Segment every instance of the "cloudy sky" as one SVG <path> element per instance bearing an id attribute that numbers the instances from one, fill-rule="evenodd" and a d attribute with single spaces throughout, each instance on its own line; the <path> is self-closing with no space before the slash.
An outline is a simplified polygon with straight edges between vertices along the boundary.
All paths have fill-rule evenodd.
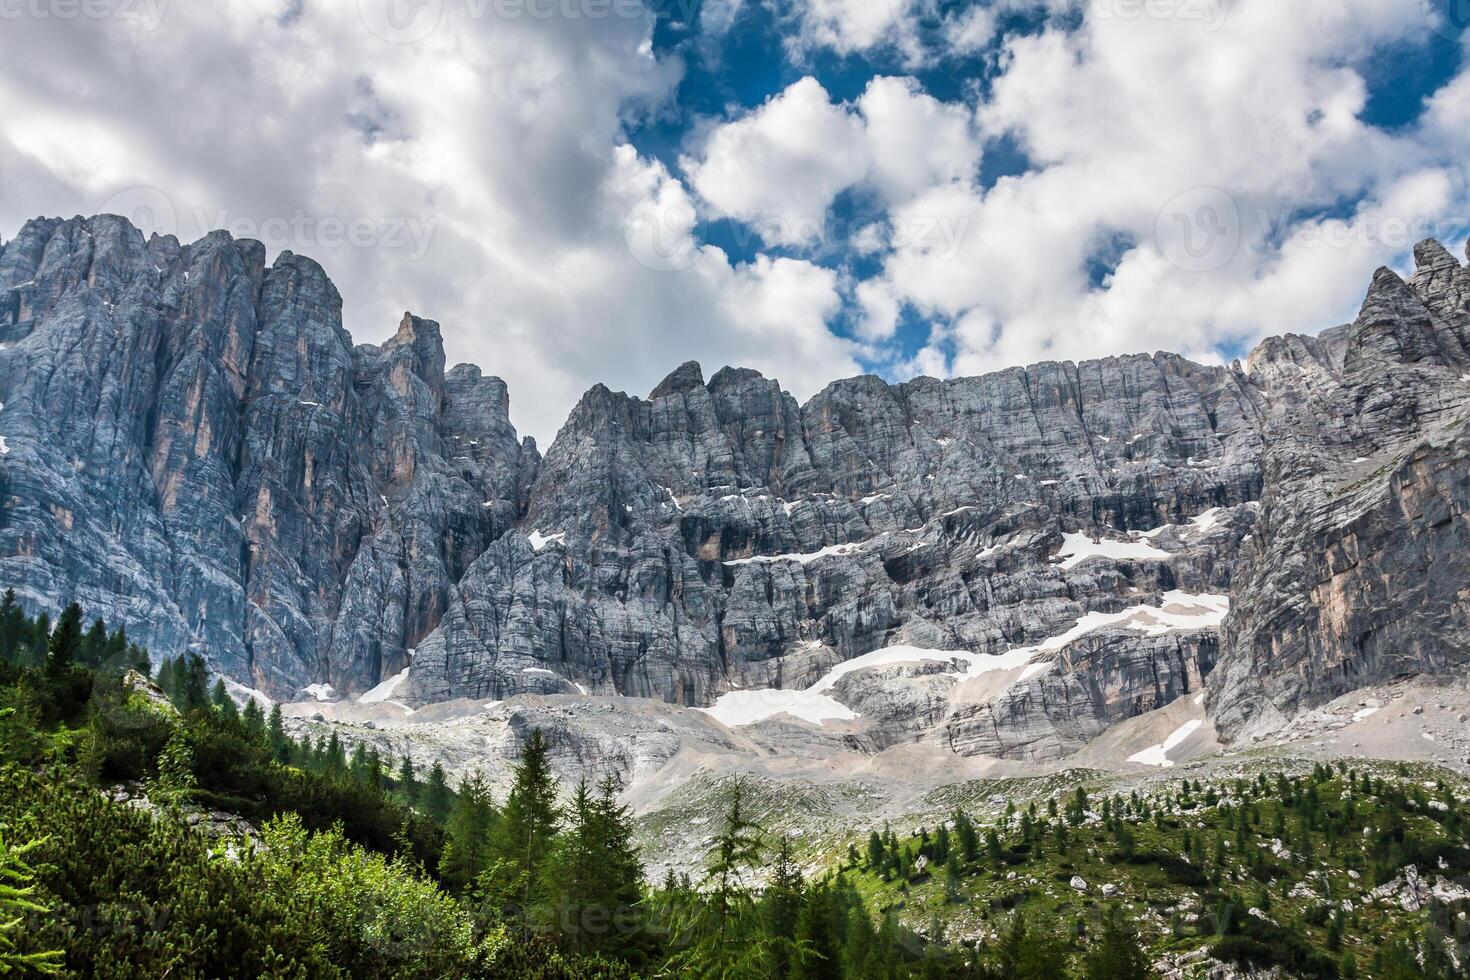
<path id="1" fill-rule="evenodd" d="M 1266 333 L 1319 330 L 1352 317 L 1376 265 L 1405 267 L 1414 241 L 1433 234 L 1459 247 L 1470 219 L 1470 65 L 1465 64 L 1460 0 L 701 0 L 0 0 L 0 236 L 12 236 L 27 218 L 111 211 L 189 240 L 216 226 L 321 260 L 345 296 L 347 326 L 359 341 L 384 340 L 404 309 L 442 321 L 451 360 L 471 360 L 510 381 L 515 423 L 546 443 L 580 393 L 595 382 L 643 394 L 681 360 L 754 366 L 805 398 L 834 378 L 869 371 L 894 379 L 972 374 L 1014 364 L 1171 348 L 1208 361 L 1237 357 Z"/>

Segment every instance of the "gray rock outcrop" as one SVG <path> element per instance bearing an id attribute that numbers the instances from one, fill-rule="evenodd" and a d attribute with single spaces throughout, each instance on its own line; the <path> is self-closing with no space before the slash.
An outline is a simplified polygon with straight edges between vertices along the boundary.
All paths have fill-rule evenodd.
<path id="1" fill-rule="evenodd" d="M 1467 405 L 1470 401 L 1470 274 L 1434 242 L 1420 246 L 1412 281 L 1380 271 L 1356 323 L 1315 336 L 1268 339 L 1241 365 L 1203 366 L 1166 353 L 1016 368 L 981 377 L 891 384 L 873 376 L 837 381 L 804 404 L 753 370 L 682 365 L 644 398 L 594 386 L 574 409 L 544 458 L 511 427 L 506 384 L 465 364 L 447 370 L 438 324 L 408 315 L 383 345 L 354 345 L 341 323 L 341 299 L 319 265 L 287 252 L 268 265 L 263 246 L 218 232 L 192 244 L 143 236 L 123 218 L 33 220 L 0 256 L 0 574 L 34 610 L 75 598 L 162 656 L 198 648 L 221 671 L 279 698 L 319 683 L 351 696 L 411 669 L 394 696 L 411 703 L 561 694 L 640 697 L 705 707 L 732 689 L 808 687 L 839 663 L 897 644 L 981 656 L 1041 646 L 1083 624 L 1182 594 L 1231 597 L 1223 632 L 1210 624 L 1100 628 L 1045 647 L 1029 670 L 993 690 L 934 659 L 898 672 L 846 674 L 834 691 L 870 721 L 870 745 L 941 736 L 959 753 L 1050 759 L 1073 751 L 1107 727 L 1208 685 L 1208 708 L 1228 738 L 1369 682 L 1459 666 L 1470 658 Z"/>

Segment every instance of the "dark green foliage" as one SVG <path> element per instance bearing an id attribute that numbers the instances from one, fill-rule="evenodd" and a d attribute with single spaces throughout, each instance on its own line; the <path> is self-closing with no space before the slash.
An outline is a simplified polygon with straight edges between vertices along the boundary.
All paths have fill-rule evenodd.
<path id="1" fill-rule="evenodd" d="M 450 888 L 460 892 L 467 891 L 490 867 L 493 858 L 491 836 L 499 820 L 499 813 L 495 808 L 488 788 L 481 777 L 474 775 L 461 784 L 446 827 L 446 841 L 439 867 L 439 878 Z"/>
<path id="2" fill-rule="evenodd" d="M 519 919 L 527 924 L 543 913 L 549 902 L 546 868 L 560 824 L 556 785 L 547 760 L 547 745 L 540 731 L 535 729 L 528 738 L 514 776 L 514 782 L 491 838 L 490 867 L 481 878 L 481 887 L 487 897 L 509 919 Z"/>
<path id="3" fill-rule="evenodd" d="M 33 840 L 18 878 L 7 878 L 0 844 L 0 879 L 23 890 L 24 925 L 6 929 L 6 892 L 0 886 L 0 972 L 17 958 L 59 949 L 68 975 L 597 977 L 907 978 L 1150 977 L 1148 943 L 1174 951 L 1206 947 L 1217 960 L 1294 975 L 1462 978 L 1464 903 L 1432 906 L 1416 916 L 1364 905 L 1349 914 L 1337 905 L 1348 867 L 1361 873 L 1362 887 L 1394 879 L 1410 862 L 1452 878 L 1470 872 L 1462 803 L 1447 786 L 1400 770 L 1395 779 L 1318 765 L 1307 778 L 1276 772 L 1224 788 L 1190 777 L 1154 796 L 1070 795 L 1008 805 L 1004 821 L 980 828 L 962 811 L 945 824 L 897 834 L 888 826 L 849 843 L 840 870 L 803 875 L 791 839 L 766 840 L 744 785 L 735 782 L 701 883 L 668 872 L 660 889 L 645 887 L 631 819 L 610 781 L 559 800 L 541 732 L 530 734 L 505 803 L 498 807 L 482 778 L 470 776 L 456 797 L 437 763 L 422 776 L 408 757 L 389 758 L 349 735 L 291 740 L 278 705 L 266 716 L 253 699 L 238 706 L 196 655 L 164 661 L 157 673 L 177 713 L 122 677 L 148 658 L 125 638 L 68 607 L 56 624 L 23 616 L 10 592 L 0 598 L 0 823 L 4 841 Z M 269 847 L 224 858 L 184 824 L 177 806 L 239 813 L 260 827 Z M 1121 918 L 1118 910 L 1167 909 L 1183 892 L 1204 906 L 1198 922 L 1175 911 L 1162 936 L 1132 931 L 1157 917 Z M 946 946 L 947 915 L 988 921 L 999 938 L 979 947 Z M 113 803 L 97 789 L 119 782 L 143 784 L 159 815 Z M 1119 903 L 1067 889 L 1072 873 L 1128 883 Z M 1292 890 L 1331 855 L 1336 878 L 1322 877 L 1310 905 Z M 1292 852 L 1272 853 L 1273 834 Z M 923 936 L 904 926 L 925 921 Z"/>
<path id="4" fill-rule="evenodd" d="M 1011 980 L 1048 980 L 1064 975 L 1066 967 L 1066 952 L 1060 942 L 1053 937 L 1031 930 L 1024 915 L 1017 914 L 1010 928 L 1001 941 L 995 955 L 995 975 Z"/>
<path id="5" fill-rule="evenodd" d="M 48 640 L 45 670 L 48 679 L 55 680 L 65 675 L 77 661 L 81 648 L 82 639 L 81 630 L 82 612 L 79 604 L 73 603 L 65 608 Z"/>
<path id="6" fill-rule="evenodd" d="M 567 948 L 580 953 L 598 953 L 638 963 L 649 953 L 641 910 L 643 869 L 633 840 L 633 824 L 627 808 L 617 802 L 614 782 L 605 779 L 595 796 L 583 782 L 568 805 L 567 826 L 559 842 L 554 867 L 548 869 L 554 919 L 552 927 Z"/>
<path id="7" fill-rule="evenodd" d="M 447 819 L 453 802 L 453 795 L 448 786 L 445 772 L 441 764 L 436 760 L 430 771 L 428 779 L 422 791 L 423 809 L 433 819 L 441 822 Z"/>
<path id="8" fill-rule="evenodd" d="M 1144 950 L 1137 934 L 1125 921 L 1120 913 L 1106 915 L 1101 933 L 1091 945 L 1083 958 L 1081 974 L 1087 980 L 1149 980 L 1156 976 L 1150 958 Z"/>
<path id="9" fill-rule="evenodd" d="M 213 859 L 203 839 L 167 821 L 156 821 L 147 813 L 109 802 L 94 792 L 12 769 L 0 770 L 0 819 L 23 837 L 45 837 L 32 857 L 41 902 L 51 910 L 33 921 L 21 937 L 22 950 L 58 948 L 64 951 L 67 973 L 99 977 L 177 976 L 186 977 L 315 977 L 340 975 L 319 950 L 302 941 L 295 911 L 264 886 L 251 867 Z"/>
<path id="10" fill-rule="evenodd" d="M 44 942 L 27 943 L 28 949 L 21 947 L 22 931 L 28 920 L 51 916 L 52 910 L 38 900 L 35 869 L 27 862 L 27 857 L 47 843 L 46 839 L 35 840 L 14 847 L 0 835 L 0 974 L 54 974 L 60 972 L 62 954 L 60 950 L 47 948 Z"/>

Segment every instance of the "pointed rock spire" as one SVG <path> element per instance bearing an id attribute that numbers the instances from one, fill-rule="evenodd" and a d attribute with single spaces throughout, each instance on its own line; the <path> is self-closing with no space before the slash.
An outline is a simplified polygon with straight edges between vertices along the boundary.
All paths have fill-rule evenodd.
<path id="1" fill-rule="evenodd" d="M 1377 270 L 1359 315 L 1351 329 L 1344 365 L 1346 370 L 1351 371 L 1385 359 L 1402 363 L 1414 362 L 1437 356 L 1441 353 L 1431 313 L 1399 275 L 1386 266 Z"/>
<path id="2" fill-rule="evenodd" d="M 1420 273 L 1426 272 L 1451 271 L 1459 269 L 1461 265 L 1438 240 L 1427 239 L 1415 245 L 1414 254 L 1416 270 Z"/>
<path id="3" fill-rule="evenodd" d="M 701 365 L 696 361 L 691 360 L 682 364 L 664 379 L 650 394 L 650 401 L 676 394 L 680 394 L 705 386 Z"/>

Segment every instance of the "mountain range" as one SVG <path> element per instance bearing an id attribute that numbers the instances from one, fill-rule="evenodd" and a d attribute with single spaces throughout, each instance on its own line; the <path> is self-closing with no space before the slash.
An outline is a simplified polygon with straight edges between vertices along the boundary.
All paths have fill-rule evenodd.
<path id="1" fill-rule="evenodd" d="M 1188 698 L 1201 703 L 1224 741 L 1239 740 L 1364 686 L 1463 669 L 1470 652 L 1470 271 L 1433 240 L 1418 245 L 1411 278 L 1379 269 L 1356 320 L 1314 336 L 1275 336 L 1232 365 L 1201 365 L 1169 353 L 1031 365 L 966 379 L 837 380 L 804 404 L 754 370 L 682 364 L 644 398 L 595 386 L 582 397 L 545 453 L 511 426 L 507 385 L 470 364 L 447 368 L 439 324 L 407 314 L 382 345 L 356 344 L 342 325 L 340 295 L 316 261 L 217 232 L 191 244 L 143 234 L 123 217 L 32 220 L 0 250 L 0 579 L 33 612 L 77 601 L 162 657 L 195 650 L 242 687 L 276 699 L 390 698 L 408 711 L 451 700 L 502 701 L 528 694 L 640 699 L 705 709 L 734 727 L 778 715 L 807 719 L 871 749 L 928 740 L 961 755 L 1044 761 L 1067 757 L 1120 722 Z"/>

